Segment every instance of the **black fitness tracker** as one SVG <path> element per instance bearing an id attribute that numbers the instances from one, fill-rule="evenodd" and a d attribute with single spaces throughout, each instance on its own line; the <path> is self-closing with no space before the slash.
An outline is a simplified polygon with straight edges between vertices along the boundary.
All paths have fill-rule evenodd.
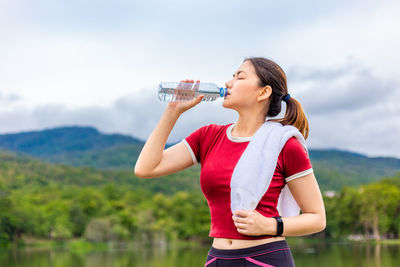
<path id="1" fill-rule="evenodd" d="M 281 236 L 283 232 L 283 221 L 280 216 L 275 216 L 272 218 L 275 218 L 277 222 L 277 234 L 274 236 Z"/>

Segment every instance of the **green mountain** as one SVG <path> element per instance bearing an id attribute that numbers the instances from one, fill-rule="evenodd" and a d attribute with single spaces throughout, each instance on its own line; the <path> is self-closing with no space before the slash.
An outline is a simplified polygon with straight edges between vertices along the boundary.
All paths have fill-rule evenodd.
<path id="1" fill-rule="evenodd" d="M 199 176 L 200 170 L 199 166 L 195 166 L 174 174 L 166 176 L 161 179 L 142 179 L 135 176 L 133 171 L 121 170 L 99 170 L 88 167 L 77 167 L 61 164 L 48 163 L 29 157 L 21 156 L 8 152 L 3 151 L 0 154 L 0 195 L 3 190 L 15 190 L 20 188 L 29 189 L 33 191 L 39 191 L 43 188 L 57 188 L 67 186 L 74 186 L 80 188 L 90 186 L 98 187 L 113 184 L 126 189 L 137 190 L 141 190 L 151 192 L 159 192 L 168 195 L 172 195 L 178 191 L 195 192 L 200 192 Z"/>
<path id="2" fill-rule="evenodd" d="M 34 157 L 46 162 L 57 163 L 62 163 L 75 166 L 88 166 L 99 169 L 130 169 L 136 160 L 144 143 L 140 140 L 132 137 L 118 134 L 103 134 L 91 127 L 63 127 L 61 128 L 49 129 L 41 131 L 37 131 L 0 135 L 0 148 L 17 153 L 19 155 L 25 155 Z"/>
<path id="3" fill-rule="evenodd" d="M 0 135 L 0 147 L 8 150 L 26 153 L 34 156 L 47 157 L 65 153 L 78 152 L 103 149 L 122 144 L 142 143 L 141 141 L 132 137 L 116 134 L 109 135 L 100 133 L 95 129 L 91 127 L 62 127 L 60 128 L 50 129 L 39 131 L 24 132 L 22 133 Z"/>
<path id="4" fill-rule="evenodd" d="M 388 157 L 368 157 L 364 155 L 347 151 L 333 150 L 316 150 L 310 149 L 309 152 L 315 174 L 322 188 L 335 190 L 339 189 L 344 185 L 352 185 L 366 184 L 378 180 L 382 177 L 387 177 L 395 175 L 398 172 L 400 172 L 400 159 Z"/>
<path id="5" fill-rule="evenodd" d="M 117 174 L 125 170 L 132 174 L 134 165 L 143 146 L 144 142 L 136 138 L 118 134 L 104 134 L 91 127 L 64 127 L 52 129 L 12 134 L 0 135 L 0 148 L 14 152 L 16 156 L 33 157 L 49 163 L 60 163 L 63 168 L 72 168 L 64 165 L 76 166 L 86 166 L 88 173 L 104 173 L 100 170 L 106 171 L 115 170 Z M 338 190 L 344 185 L 356 185 L 368 183 L 379 179 L 384 176 L 391 176 L 400 171 L 400 159 L 379 157 L 374 158 L 348 151 L 332 150 L 317 150 L 309 149 L 310 156 L 315 174 L 322 189 L 327 190 Z M 199 168 L 193 169 L 197 178 L 199 175 Z M 167 144 L 167 148 L 174 144 Z M 51 171 L 46 175 L 51 175 Z M 182 176 L 186 175 L 183 171 Z"/>

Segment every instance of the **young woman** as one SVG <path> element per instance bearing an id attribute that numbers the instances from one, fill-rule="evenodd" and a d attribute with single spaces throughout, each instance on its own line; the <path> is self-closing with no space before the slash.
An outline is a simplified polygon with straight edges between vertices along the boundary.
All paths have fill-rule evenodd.
<path id="1" fill-rule="evenodd" d="M 286 102 L 286 113 L 284 118 L 269 120 L 295 126 L 306 139 L 309 131 L 307 119 L 299 102 L 289 95 L 285 73 L 274 61 L 260 57 L 245 59 L 230 81 L 225 83 L 228 93 L 223 102 L 223 107 L 235 110 L 239 115 L 237 122 L 224 125 L 211 124 L 199 128 L 179 143 L 164 150 L 167 139 L 180 114 L 201 102 L 202 95 L 190 101 L 169 103 L 162 117 L 145 144 L 135 165 L 135 173 L 138 177 L 147 178 L 157 177 L 177 172 L 196 164 L 201 163 L 200 185 L 209 205 L 211 216 L 211 228 L 209 236 L 214 238 L 204 266 L 294 266 L 293 258 L 284 236 L 300 236 L 322 231 L 326 224 L 324 204 L 308 155 L 298 140 L 294 137 L 289 138 L 279 155 L 276 168 L 269 187 L 255 209 L 251 211 L 239 210 L 232 215 L 230 205 L 230 180 L 235 166 L 257 129 L 266 121 L 267 117 L 275 117 L 280 113 L 282 101 Z M 280 193 L 286 183 L 303 213 L 297 216 L 280 218 L 276 208 Z M 194 82 L 192 79 L 184 82 Z"/>

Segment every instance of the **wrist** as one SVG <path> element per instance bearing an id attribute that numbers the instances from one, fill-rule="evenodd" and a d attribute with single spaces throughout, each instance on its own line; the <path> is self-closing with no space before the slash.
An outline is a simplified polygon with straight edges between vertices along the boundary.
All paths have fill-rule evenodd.
<path id="1" fill-rule="evenodd" d="M 267 225 L 265 229 L 266 229 L 266 233 L 264 234 L 274 236 L 277 234 L 277 222 L 275 218 L 271 217 L 266 217 L 267 221 L 266 225 Z"/>
<path id="2" fill-rule="evenodd" d="M 176 117 L 174 118 L 179 118 L 182 113 L 182 112 L 174 108 L 172 108 L 168 106 L 167 107 L 165 111 L 165 115 L 166 114 L 169 116 Z"/>
<path id="3" fill-rule="evenodd" d="M 280 217 L 282 216 L 276 216 L 272 217 L 276 220 L 276 231 L 275 236 L 282 236 L 283 234 L 284 227 L 282 218 Z"/>

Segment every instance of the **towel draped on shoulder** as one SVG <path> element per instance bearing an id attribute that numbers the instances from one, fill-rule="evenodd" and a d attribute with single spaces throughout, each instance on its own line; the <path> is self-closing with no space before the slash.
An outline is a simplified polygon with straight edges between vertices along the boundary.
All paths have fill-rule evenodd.
<path id="1" fill-rule="evenodd" d="M 241 156 L 233 172 L 230 185 L 231 189 L 231 210 L 233 215 L 236 210 L 254 210 L 270 185 L 277 163 L 280 152 L 289 138 L 294 137 L 300 142 L 308 154 L 305 140 L 303 136 L 296 127 L 289 125 L 283 125 L 277 122 L 265 121 L 260 127 L 253 136 L 245 150 Z M 298 215 L 300 211 L 299 207 L 286 184 L 283 188 L 279 197 L 277 208 L 281 217 L 289 217 Z"/>

